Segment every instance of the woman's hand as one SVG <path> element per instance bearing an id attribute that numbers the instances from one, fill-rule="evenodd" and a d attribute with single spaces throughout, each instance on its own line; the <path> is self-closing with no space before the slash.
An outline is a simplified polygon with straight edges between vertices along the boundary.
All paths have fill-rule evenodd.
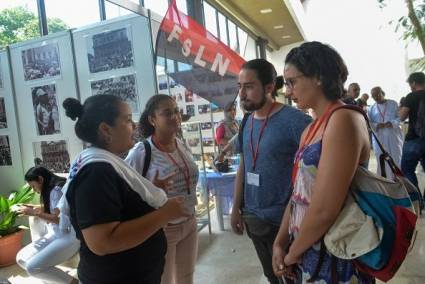
<path id="1" fill-rule="evenodd" d="M 184 201 L 184 197 L 174 197 L 176 198 L 171 198 L 160 208 L 165 211 L 170 220 L 177 219 L 183 217 L 189 217 L 191 216 L 191 212 L 185 207 Z"/>
<path id="2" fill-rule="evenodd" d="M 301 257 L 297 257 L 290 253 L 292 252 L 290 251 L 285 255 L 284 260 L 284 265 L 289 266 L 299 263 L 301 263 Z"/>
<path id="3" fill-rule="evenodd" d="M 40 207 L 36 207 L 25 205 L 21 205 L 18 211 L 17 212 L 23 215 L 30 216 L 39 216 L 41 212 L 41 208 Z"/>
<path id="4" fill-rule="evenodd" d="M 178 172 L 174 172 L 166 176 L 162 179 L 159 178 L 159 171 L 157 170 L 154 178 L 152 182 L 154 185 L 162 189 L 166 192 L 167 192 L 172 189 L 173 184 L 173 180 L 172 180 L 177 173 Z"/>
<path id="5" fill-rule="evenodd" d="M 294 268 L 294 264 L 288 266 L 284 260 L 286 259 L 287 255 L 284 250 L 283 246 L 274 243 L 273 248 L 272 265 L 274 272 L 274 273 L 278 278 L 283 277 L 288 278 L 294 280 L 296 277 L 296 275 L 293 268 Z"/>

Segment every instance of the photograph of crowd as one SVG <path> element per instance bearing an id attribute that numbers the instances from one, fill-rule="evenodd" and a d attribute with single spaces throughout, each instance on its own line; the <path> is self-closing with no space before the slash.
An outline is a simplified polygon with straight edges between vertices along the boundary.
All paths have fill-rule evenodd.
<path id="1" fill-rule="evenodd" d="M 56 88 L 55 84 L 50 84 L 31 88 L 33 106 L 34 110 L 35 120 L 37 124 L 37 135 L 48 135 L 60 133 L 60 128 L 59 113 L 56 94 Z"/>
<path id="2" fill-rule="evenodd" d="M 207 122 L 205 123 L 201 123 L 201 129 L 204 130 L 210 129 L 212 128 L 212 124 L 211 122 Z"/>
<path id="3" fill-rule="evenodd" d="M 187 105 L 186 108 L 186 114 L 192 116 L 196 115 L 195 114 L 195 109 L 194 105 Z"/>
<path id="4" fill-rule="evenodd" d="M 4 129 L 7 128 L 7 120 L 6 116 L 5 101 L 3 97 L 0 97 L 0 129 Z"/>
<path id="5" fill-rule="evenodd" d="M 205 114 L 210 112 L 210 105 L 208 104 L 204 104 L 202 105 L 198 105 L 198 113 L 201 114 Z"/>
<path id="6" fill-rule="evenodd" d="M 115 30 L 99 33 L 87 38 L 86 45 L 87 43 L 87 54 L 90 73 L 94 73 L 101 72 L 133 66 L 133 54 L 130 28 L 122 28 Z"/>
<path id="7" fill-rule="evenodd" d="M 126 75 L 124 76 L 105 79 L 91 82 L 92 95 L 114 95 L 119 97 L 125 101 L 129 104 L 134 114 L 139 112 L 137 89 L 135 75 L 131 74 L 132 75 Z"/>
<path id="8" fill-rule="evenodd" d="M 0 166 L 11 166 L 12 164 L 11 151 L 10 147 L 9 138 L 7 135 L 3 135 L 5 136 L 0 136 Z"/>
<path id="9" fill-rule="evenodd" d="M 192 147 L 196 147 L 198 146 L 200 141 L 199 138 L 189 138 L 187 141 L 189 146 Z"/>
<path id="10" fill-rule="evenodd" d="M 67 142 L 64 140 L 57 141 L 47 141 L 33 142 L 34 157 L 34 161 L 37 161 L 38 164 L 43 166 L 54 172 L 60 172 L 58 173 L 68 172 L 70 167 L 70 159 L 69 154 L 67 148 Z"/>
<path id="11" fill-rule="evenodd" d="M 209 137 L 204 137 L 206 138 L 202 138 L 202 143 L 204 147 L 209 147 L 214 145 L 214 143 L 213 139 Z"/>
<path id="12" fill-rule="evenodd" d="M 193 92 L 188 90 L 185 90 L 185 100 L 186 104 L 188 102 L 193 102 Z"/>
<path id="13" fill-rule="evenodd" d="M 198 124 L 199 123 L 189 123 L 187 124 L 183 124 L 183 129 L 187 131 L 188 132 L 194 132 L 199 131 Z"/>
<path id="14" fill-rule="evenodd" d="M 59 53 L 57 44 L 48 44 L 37 47 L 28 49 L 22 51 L 22 60 L 24 73 L 24 77 L 25 81 L 33 80 L 37 79 L 48 78 L 59 76 L 61 72 L 60 67 Z"/>

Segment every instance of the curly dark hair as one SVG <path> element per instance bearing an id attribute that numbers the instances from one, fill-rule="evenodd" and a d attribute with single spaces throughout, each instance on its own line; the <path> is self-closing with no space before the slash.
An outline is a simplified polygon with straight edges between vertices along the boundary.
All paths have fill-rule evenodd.
<path id="1" fill-rule="evenodd" d="M 296 67 L 304 76 L 320 80 L 322 88 L 327 99 L 332 101 L 340 98 L 343 96 L 344 88 L 344 83 L 346 82 L 348 74 L 348 70 L 344 61 L 338 52 L 330 46 L 316 41 L 304 43 L 298 47 L 292 49 L 288 54 L 285 60 L 285 64 L 290 64 Z"/>
<path id="2" fill-rule="evenodd" d="M 155 133 L 155 128 L 153 127 L 149 121 L 149 116 L 153 116 L 155 111 L 156 110 L 157 110 L 160 103 L 167 100 L 170 100 L 174 102 L 173 98 L 167 95 L 162 94 L 158 94 L 151 97 L 147 102 L 144 111 L 143 111 L 139 120 L 139 124 L 138 125 L 140 134 L 145 138 L 149 137 L 150 136 Z"/>

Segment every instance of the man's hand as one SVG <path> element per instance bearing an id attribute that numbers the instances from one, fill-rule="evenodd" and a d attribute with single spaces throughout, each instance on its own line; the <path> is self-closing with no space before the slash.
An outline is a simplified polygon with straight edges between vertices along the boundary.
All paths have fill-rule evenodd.
<path id="1" fill-rule="evenodd" d="M 243 234 L 244 229 L 244 225 L 242 216 L 240 210 L 232 210 L 231 217 L 231 225 L 232 229 L 236 234 L 241 235 Z"/>

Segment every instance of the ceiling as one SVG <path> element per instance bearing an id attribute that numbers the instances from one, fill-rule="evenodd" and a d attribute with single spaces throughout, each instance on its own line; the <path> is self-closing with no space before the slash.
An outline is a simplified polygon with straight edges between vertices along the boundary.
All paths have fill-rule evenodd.
<path id="1" fill-rule="evenodd" d="M 234 20 L 245 27 L 248 31 L 257 36 L 267 39 L 269 46 L 275 49 L 297 42 L 303 41 L 304 39 L 302 32 L 298 27 L 285 3 L 290 1 L 278 0 L 209 0 L 208 2 L 229 16 Z M 263 14 L 259 10 L 271 9 L 271 12 Z"/>

